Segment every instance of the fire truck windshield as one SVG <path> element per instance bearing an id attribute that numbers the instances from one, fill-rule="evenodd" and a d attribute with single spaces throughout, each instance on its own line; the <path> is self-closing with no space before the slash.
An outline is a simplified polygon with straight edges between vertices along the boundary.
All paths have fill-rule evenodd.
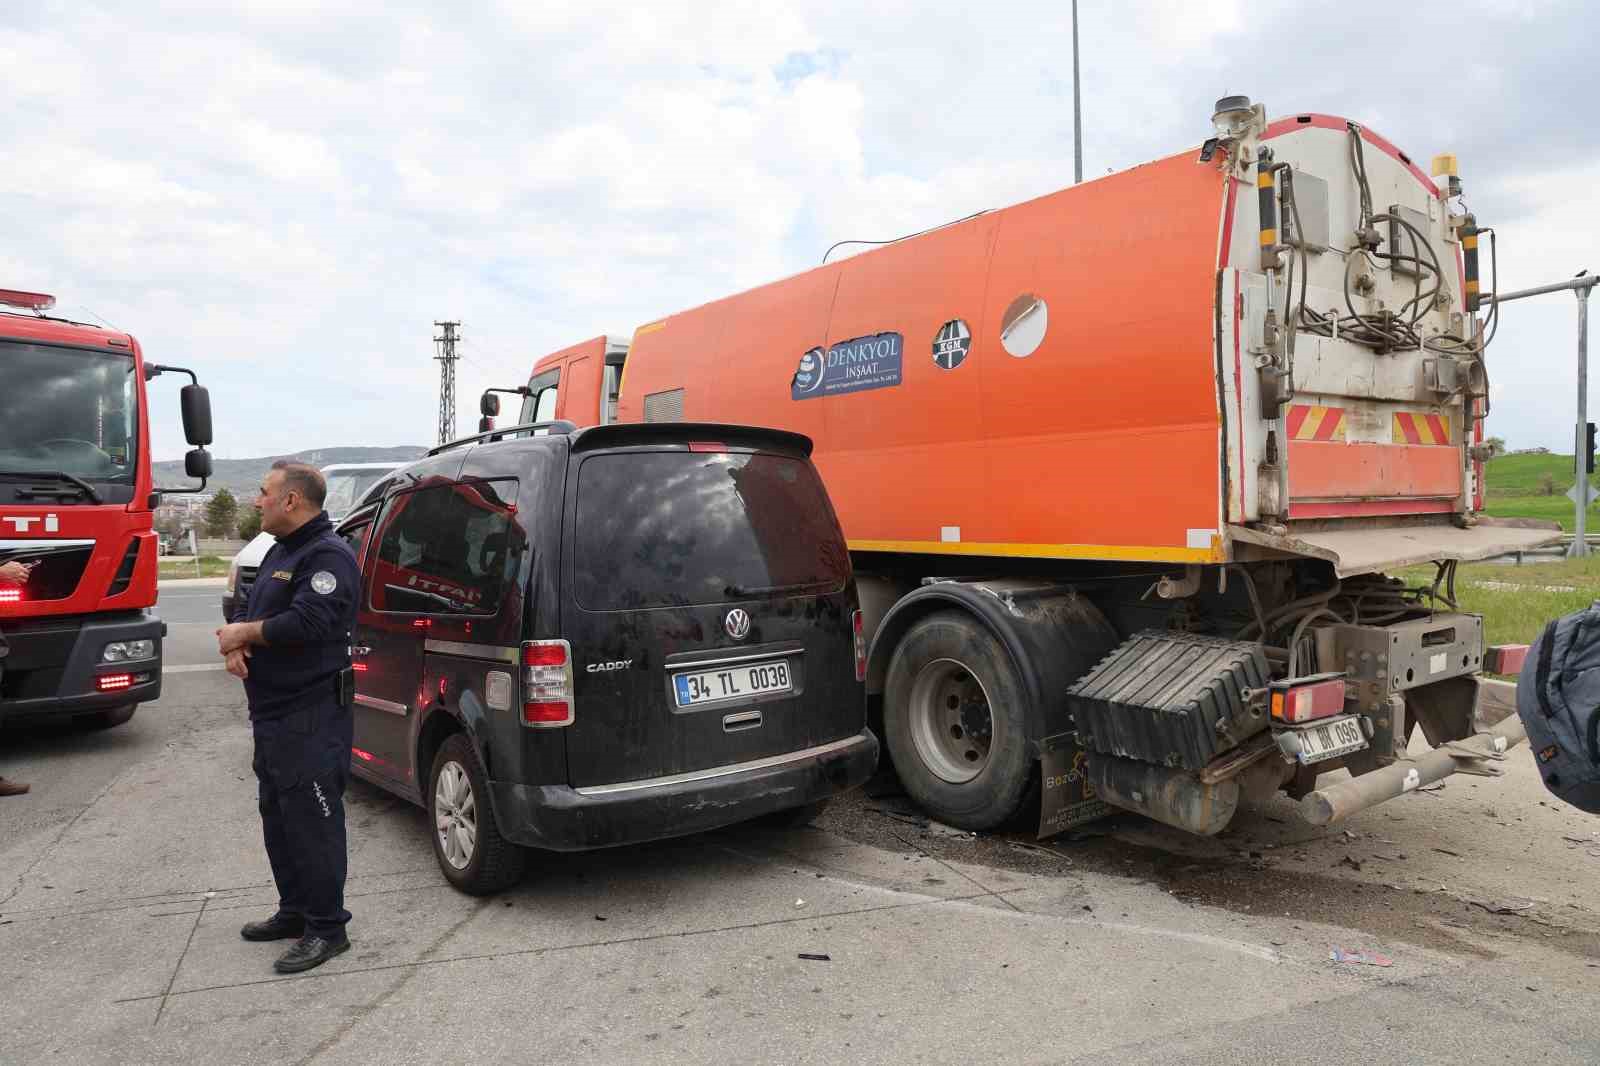
<path id="1" fill-rule="evenodd" d="M 0 472 L 14 474 L 35 472 L 63 474 L 97 485 L 125 485 L 130 493 L 138 460 L 138 387 L 133 356 L 61 346 L 7 341 L 0 342 Z"/>

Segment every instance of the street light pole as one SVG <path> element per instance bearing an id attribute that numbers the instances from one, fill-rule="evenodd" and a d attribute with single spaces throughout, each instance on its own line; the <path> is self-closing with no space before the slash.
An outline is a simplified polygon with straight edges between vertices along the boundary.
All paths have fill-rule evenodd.
<path id="1" fill-rule="evenodd" d="M 1074 109 L 1074 141 L 1075 185 L 1083 181 L 1082 155 L 1081 118 L 1079 63 L 1077 0 L 1072 0 L 1073 77 Z"/>
<path id="2" fill-rule="evenodd" d="M 1589 495 L 1587 413 L 1587 318 L 1588 298 L 1592 285 L 1573 290 L 1578 302 L 1578 373 L 1577 418 L 1574 455 L 1576 472 L 1575 488 L 1577 497 L 1575 524 L 1575 536 L 1569 555 L 1573 557 L 1587 556 L 1586 519 Z"/>
<path id="3" fill-rule="evenodd" d="M 1586 522 L 1589 491 L 1588 461 L 1585 452 L 1588 446 L 1587 423 L 1587 320 L 1588 297 L 1600 278 L 1586 273 L 1566 281 L 1490 297 L 1495 304 L 1533 296 L 1568 290 L 1573 291 L 1578 301 L 1577 392 L 1577 412 L 1574 455 L 1576 477 L 1574 489 L 1575 501 L 1575 536 L 1568 553 L 1571 558 L 1588 556 L 1586 537 Z"/>

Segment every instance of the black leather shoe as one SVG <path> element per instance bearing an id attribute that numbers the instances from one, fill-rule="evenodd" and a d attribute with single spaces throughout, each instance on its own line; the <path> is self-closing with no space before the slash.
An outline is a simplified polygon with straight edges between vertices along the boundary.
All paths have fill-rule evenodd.
<path id="1" fill-rule="evenodd" d="M 301 915 L 278 912 L 267 920 L 247 923 L 240 930 L 241 937 L 248 941 L 269 941 L 301 937 L 304 933 L 304 919 Z"/>
<path id="2" fill-rule="evenodd" d="M 273 964 L 278 973 L 297 973 L 314 968 L 349 949 L 350 943 L 348 937 L 341 935 L 336 941 L 317 936 L 308 935 L 302 938 Z"/>

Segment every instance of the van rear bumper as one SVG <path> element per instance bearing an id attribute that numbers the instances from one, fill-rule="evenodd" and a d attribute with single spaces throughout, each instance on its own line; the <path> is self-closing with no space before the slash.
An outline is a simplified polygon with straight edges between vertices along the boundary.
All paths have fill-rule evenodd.
<path id="1" fill-rule="evenodd" d="M 863 784 L 876 769 L 879 742 L 869 729 L 856 736 L 781 756 L 669 777 L 579 789 L 566 786 L 534 786 L 491 781 L 496 821 L 503 836 L 520 845 L 558 851 L 577 851 L 646 842 L 709 830 L 829 798 Z"/>

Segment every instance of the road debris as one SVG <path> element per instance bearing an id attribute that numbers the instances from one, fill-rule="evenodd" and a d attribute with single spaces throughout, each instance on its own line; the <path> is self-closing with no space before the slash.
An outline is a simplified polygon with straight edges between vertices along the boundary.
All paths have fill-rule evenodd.
<path id="1" fill-rule="evenodd" d="M 1356 860 L 1347 854 L 1335 865 L 1340 866 L 1347 866 L 1359 872 L 1362 870 L 1362 863 Z"/>
<path id="2" fill-rule="evenodd" d="M 1369 965 L 1381 967 L 1389 967 L 1393 966 L 1393 960 L 1388 956 L 1375 952 L 1351 951 L 1335 946 L 1330 949 L 1330 960 L 1339 963 Z"/>
<path id="3" fill-rule="evenodd" d="M 816 953 L 803 953 L 798 953 L 797 957 L 802 960 L 831 962 L 831 958 L 828 954 Z"/>
<path id="4" fill-rule="evenodd" d="M 1481 908 L 1492 914 L 1499 914 L 1516 915 L 1533 909 L 1536 905 L 1533 900 L 1518 898 L 1510 898 L 1502 900 L 1488 900 L 1464 896 L 1458 898 L 1464 903 Z"/>

